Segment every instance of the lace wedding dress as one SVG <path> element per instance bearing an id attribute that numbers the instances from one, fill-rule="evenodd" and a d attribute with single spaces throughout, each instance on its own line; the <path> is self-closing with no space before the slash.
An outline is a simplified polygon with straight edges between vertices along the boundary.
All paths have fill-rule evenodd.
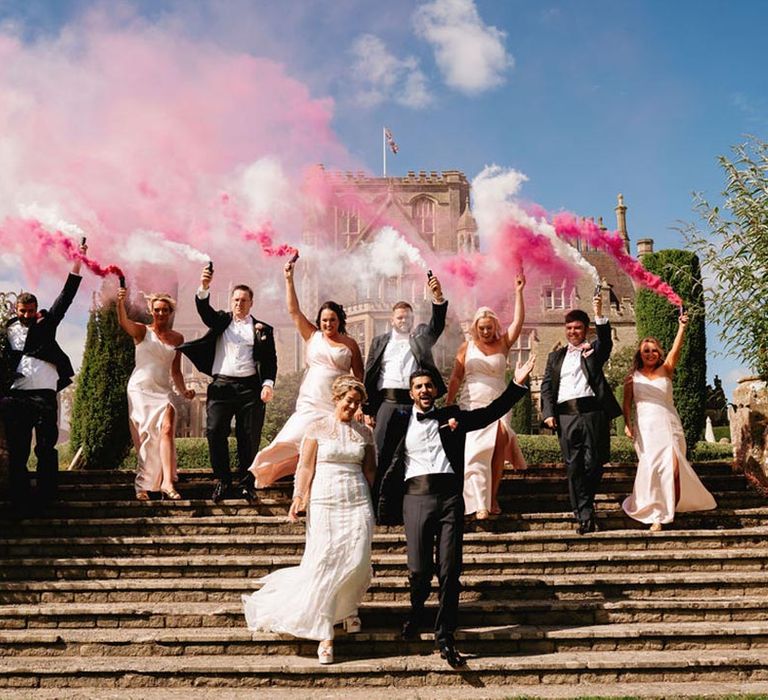
<path id="1" fill-rule="evenodd" d="M 279 632 L 314 640 L 333 640 L 333 626 L 347 617 L 354 616 L 371 580 L 371 543 L 373 527 L 373 513 L 369 487 L 362 470 L 365 447 L 373 443 L 369 428 L 355 422 L 341 422 L 330 415 L 311 423 L 305 437 L 317 441 L 317 457 L 313 476 L 312 465 L 305 462 L 305 441 L 296 476 L 295 495 L 303 495 L 311 484 L 307 515 L 306 546 L 299 566 L 278 570 L 261 579 L 262 588 L 251 595 L 242 597 L 247 625 L 250 630 Z"/>

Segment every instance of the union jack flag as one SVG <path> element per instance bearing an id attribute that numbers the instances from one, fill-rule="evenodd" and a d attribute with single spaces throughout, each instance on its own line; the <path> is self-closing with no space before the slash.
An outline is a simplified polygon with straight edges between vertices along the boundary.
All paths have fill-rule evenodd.
<path id="1" fill-rule="evenodd" d="M 393 154 L 397 154 L 399 148 L 393 137 L 392 133 L 389 129 L 385 127 L 384 131 L 386 142 Z"/>

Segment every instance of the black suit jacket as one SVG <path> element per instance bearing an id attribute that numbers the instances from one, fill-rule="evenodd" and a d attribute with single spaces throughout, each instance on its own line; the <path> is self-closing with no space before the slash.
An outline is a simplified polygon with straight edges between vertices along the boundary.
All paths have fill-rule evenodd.
<path id="1" fill-rule="evenodd" d="M 6 342 L 6 358 L 12 379 L 23 354 L 52 364 L 56 367 L 58 374 L 57 391 L 60 391 L 72 382 L 74 371 L 70 360 L 58 344 L 55 337 L 57 328 L 73 301 L 82 279 L 79 275 L 69 274 L 62 291 L 53 303 L 48 311 L 41 311 L 40 317 L 29 329 L 24 348 L 20 351 L 11 350 L 10 345 Z M 6 323 L 5 333 L 11 325 L 21 322 L 15 316 Z"/>
<path id="2" fill-rule="evenodd" d="M 510 382 L 503 393 L 487 406 L 471 410 L 462 410 L 455 404 L 436 409 L 436 418 L 440 426 L 439 433 L 442 445 L 448 459 L 459 481 L 463 485 L 466 433 L 482 428 L 505 415 L 520 398 L 528 392 L 526 388 Z M 405 491 L 405 482 L 406 434 L 412 412 L 409 410 L 398 416 L 404 436 L 399 443 L 382 479 L 379 500 L 377 506 L 377 518 L 379 523 L 385 525 L 398 525 L 403 523 L 403 499 Z M 446 423 L 452 418 L 456 420 L 457 426 L 453 431 Z"/>
<path id="3" fill-rule="evenodd" d="M 614 396 L 604 375 L 603 368 L 605 362 L 609 359 L 612 348 L 612 341 L 610 323 L 596 325 L 597 338 L 591 345 L 592 352 L 585 357 L 583 352 L 581 358 L 581 365 L 588 382 L 601 406 L 609 418 L 615 418 L 622 415 L 622 410 Z M 542 418 L 558 417 L 557 405 L 562 365 L 567 352 L 566 346 L 549 354 L 541 387 Z"/>
<path id="4" fill-rule="evenodd" d="M 444 329 L 447 311 L 448 301 L 441 304 L 432 303 L 432 314 L 429 324 L 420 324 L 410 333 L 410 347 L 416 361 L 418 369 L 428 369 L 434 374 L 438 390 L 438 397 L 444 395 L 447 389 L 441 374 L 435 365 L 432 353 L 432 348 L 439 338 Z M 378 384 L 384 352 L 391 337 L 391 331 L 373 338 L 366 362 L 364 377 L 364 382 L 368 399 L 363 411 L 368 415 L 376 415 L 377 411 L 383 400 L 382 393 L 378 388 Z"/>
<path id="5" fill-rule="evenodd" d="M 210 295 L 204 299 L 195 296 L 197 310 L 202 320 L 210 330 L 200 338 L 184 343 L 177 349 L 188 357 L 197 369 L 211 377 L 215 355 L 217 339 L 221 336 L 232 321 L 233 316 L 231 312 L 213 310 L 210 305 Z M 250 316 L 254 326 L 253 357 L 259 382 L 276 379 L 277 363 L 273 327 Z M 260 328 L 255 327 L 260 323 Z"/>

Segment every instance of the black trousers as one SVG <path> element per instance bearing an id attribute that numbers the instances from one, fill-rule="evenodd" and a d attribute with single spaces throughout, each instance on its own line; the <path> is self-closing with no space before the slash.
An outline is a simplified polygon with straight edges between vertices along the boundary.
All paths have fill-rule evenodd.
<path id="1" fill-rule="evenodd" d="M 374 503 L 378 502 L 380 482 L 392 460 L 394 451 L 407 430 L 408 421 L 403 415 L 412 413 L 413 401 L 406 403 L 400 403 L 389 400 L 384 400 L 379 407 L 376 416 L 376 423 L 373 431 L 376 454 L 377 471 L 373 489 Z"/>
<path id="2" fill-rule="evenodd" d="M 58 406 L 56 392 L 52 390 L 12 390 L 9 396 L 3 400 L 3 414 L 5 422 L 7 444 L 9 455 L 9 497 L 11 502 L 15 504 L 27 503 L 30 498 L 30 480 L 27 468 L 27 463 L 30 455 L 32 434 L 35 433 L 35 454 L 37 458 L 37 481 L 38 501 L 44 504 L 55 498 L 58 484 L 58 454 L 55 446 L 58 439 Z"/>
<path id="3" fill-rule="evenodd" d="M 560 447 L 565 461 L 568 481 L 570 501 L 575 516 L 582 524 L 594 517 L 594 497 L 600 485 L 603 472 L 603 459 L 605 455 L 605 441 L 609 439 L 610 424 L 606 415 L 602 410 L 579 413 L 558 415 Z"/>
<path id="4" fill-rule="evenodd" d="M 415 495 L 405 493 L 403 504 L 404 525 L 407 543 L 407 564 L 409 572 L 411 612 L 410 618 L 418 627 L 423 619 L 424 605 L 430 593 L 432 576 L 436 569 L 439 585 L 439 604 L 435 625 L 435 639 L 437 644 L 453 644 L 457 625 L 462 557 L 464 518 L 464 502 L 462 493 Z"/>
<path id="5" fill-rule="evenodd" d="M 247 470 L 259 448 L 265 413 L 265 404 L 260 400 L 261 384 L 257 377 L 239 378 L 216 376 L 208 387 L 206 408 L 207 414 L 207 436 L 210 458 L 214 476 L 226 484 L 230 484 L 232 480 L 229 455 L 228 440 L 231 430 L 231 423 L 234 416 L 238 459 L 238 481 L 252 486 L 253 477 Z"/>

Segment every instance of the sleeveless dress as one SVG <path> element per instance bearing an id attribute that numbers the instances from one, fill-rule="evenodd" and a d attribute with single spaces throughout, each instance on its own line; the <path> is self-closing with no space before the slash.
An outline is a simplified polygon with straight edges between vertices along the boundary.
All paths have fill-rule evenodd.
<path id="1" fill-rule="evenodd" d="M 506 433 L 506 448 L 505 460 L 511 462 L 516 469 L 526 469 L 526 464 L 515 434 L 510 425 L 508 414 L 482 429 L 468 433 L 466 438 L 464 489 L 465 513 L 470 514 L 483 510 L 491 510 L 491 465 L 499 424 Z M 485 355 L 472 340 L 468 342 L 465 358 L 465 374 L 459 404 L 462 409 L 473 409 L 487 406 L 503 392 L 506 387 L 505 375 L 508 358 L 502 353 Z"/>
<path id="2" fill-rule="evenodd" d="M 643 523 L 669 523 L 673 521 L 675 512 L 684 512 L 715 509 L 716 505 L 715 499 L 703 485 L 686 458 L 686 446 L 682 424 L 673 402 L 672 380 L 667 377 L 648 378 L 636 371 L 633 375 L 633 396 L 636 408 L 635 437 L 635 447 L 639 460 L 632 494 L 625 499 L 622 506 L 627 515 Z M 680 501 L 675 505 L 674 462 L 677 457 L 680 486 Z"/>
<path id="3" fill-rule="evenodd" d="M 258 453 L 249 469 L 254 474 L 256 488 L 268 486 L 277 480 L 295 472 L 301 442 L 309 425 L 319 418 L 323 417 L 334 411 L 331 388 L 334 381 L 338 376 L 349 373 L 352 361 L 352 352 L 347 346 L 335 346 L 328 342 L 320 331 L 316 331 L 307 342 L 306 357 L 307 370 L 301 384 L 294 412 L 270 444 Z"/>
<path id="4" fill-rule="evenodd" d="M 372 445 L 372 435 L 368 428 L 356 422 L 343 423 L 330 414 L 308 426 L 307 436 L 317 440 L 317 459 L 308 502 L 305 550 L 299 566 L 278 570 L 260 579 L 261 588 L 252 594 L 242 596 L 247 627 L 253 631 L 272 631 L 320 641 L 334 638 L 333 625 L 355 614 L 371 580 L 371 543 L 373 531 L 373 513 L 369 486 L 362 472 L 365 445 Z"/>
<path id="5" fill-rule="evenodd" d="M 144 338 L 135 347 L 135 367 L 129 379 L 127 387 L 129 418 L 136 443 L 138 460 L 135 487 L 136 491 L 159 491 L 162 484 L 162 466 L 160 454 L 160 437 L 163 420 L 168 406 L 173 406 L 171 382 L 171 367 L 177 349 L 161 341 L 148 326 Z M 172 456 L 172 469 L 173 481 L 177 481 L 176 466 L 176 457 L 175 452 Z"/>

